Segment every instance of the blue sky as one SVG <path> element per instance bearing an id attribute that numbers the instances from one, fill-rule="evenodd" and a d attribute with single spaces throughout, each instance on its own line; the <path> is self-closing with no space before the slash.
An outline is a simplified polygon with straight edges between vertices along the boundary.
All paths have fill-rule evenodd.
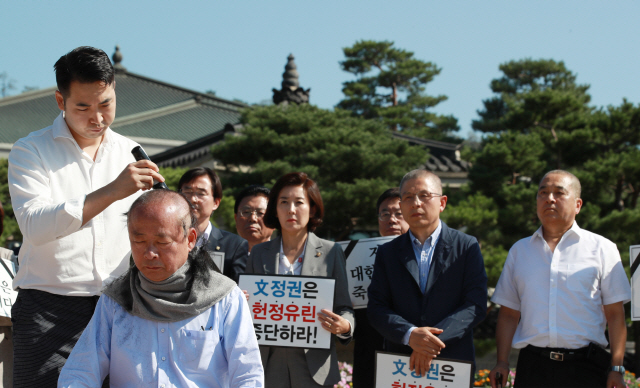
<path id="1" fill-rule="evenodd" d="M 323 108 L 332 108 L 342 98 L 341 87 L 352 76 L 340 70 L 338 62 L 343 58 L 342 49 L 361 39 L 394 41 L 397 47 L 413 51 L 417 58 L 436 63 L 443 71 L 428 87 L 427 94 L 446 95 L 450 98 L 435 109 L 436 113 L 451 114 L 458 118 L 464 135 L 471 133 L 470 126 L 484 99 L 490 96 L 489 82 L 500 75 L 498 65 L 507 61 L 526 57 L 562 60 L 578 77 L 578 82 L 591 85 L 592 104 L 596 106 L 619 105 L 624 97 L 636 104 L 640 102 L 640 1 L 634 1 L 443 1 L 221 1 L 64 1 L 0 0 L 0 70 L 16 81 L 18 94 L 25 86 L 49 87 L 55 84 L 52 66 L 61 55 L 80 44 L 103 48 L 110 56 L 118 43 L 124 56 L 123 64 L 132 72 L 200 91 L 213 90 L 221 97 L 255 103 L 272 97 L 271 88 L 279 88 L 287 55 L 294 53 L 300 74 L 301 87 L 311 88 L 311 102 Z"/>

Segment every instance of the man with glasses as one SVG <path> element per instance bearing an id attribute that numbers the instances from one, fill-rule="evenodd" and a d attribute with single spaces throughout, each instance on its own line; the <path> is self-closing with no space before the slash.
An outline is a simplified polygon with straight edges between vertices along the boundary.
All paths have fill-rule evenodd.
<path id="1" fill-rule="evenodd" d="M 263 219 L 266 209 L 270 192 L 268 188 L 257 185 L 251 185 L 242 190 L 235 198 L 234 213 L 237 231 L 240 236 L 248 241 L 248 250 L 251 251 L 252 247 L 258 244 L 269 241 L 274 230 L 265 226 Z"/>
<path id="2" fill-rule="evenodd" d="M 194 207 L 195 214 L 198 220 L 197 225 L 198 238 L 196 243 L 198 247 L 204 246 L 209 251 L 224 255 L 224 263 L 223 274 L 233 280 L 237 282 L 239 274 L 244 273 L 248 256 L 248 244 L 246 240 L 232 233 L 218 229 L 210 221 L 211 214 L 219 207 L 222 196 L 222 186 L 219 178 L 213 170 L 205 167 L 197 167 L 186 172 L 181 178 L 178 184 L 179 191 L 184 194 Z"/>
<path id="3" fill-rule="evenodd" d="M 383 350 L 383 337 L 369 323 L 366 309 L 355 309 L 355 319 L 358 324 L 354 332 L 354 353 L 353 386 L 355 388 L 374 386 L 375 374 L 375 370 L 370 366 L 375 364 L 375 352 Z M 381 237 L 394 236 L 398 236 L 407 232 L 409 226 L 404 219 L 400 207 L 400 190 L 396 187 L 387 190 L 382 193 L 378 199 L 376 208 L 378 216 L 379 233 Z"/>
<path id="4" fill-rule="evenodd" d="M 485 316 L 487 299 L 487 278 L 479 245 L 475 238 L 450 228 L 439 219 L 439 215 L 446 208 L 447 197 L 443 195 L 441 181 L 436 175 L 425 170 L 413 170 L 405 175 L 400 184 L 400 207 L 403 217 L 409 225 L 409 232 L 379 247 L 376 256 L 372 281 L 368 291 L 368 317 L 372 326 L 384 336 L 384 349 L 391 352 L 410 354 L 410 369 L 422 376 L 429 371 L 431 362 L 436 357 L 465 360 L 474 362 L 473 329 Z"/>

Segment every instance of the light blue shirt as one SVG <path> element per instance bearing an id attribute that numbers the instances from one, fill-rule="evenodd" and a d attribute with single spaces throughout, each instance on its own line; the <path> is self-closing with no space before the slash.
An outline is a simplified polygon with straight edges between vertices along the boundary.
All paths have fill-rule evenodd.
<path id="1" fill-rule="evenodd" d="M 442 223 L 440 220 L 434 232 L 427 239 L 423 244 L 409 231 L 410 238 L 414 252 L 419 268 L 419 276 L 420 288 L 423 294 L 425 293 L 428 276 L 434 252 L 442 230 Z M 408 346 L 411 333 L 416 327 L 411 327 L 406 333 L 403 338 L 403 344 Z"/>
<path id="2" fill-rule="evenodd" d="M 264 387 L 264 373 L 249 308 L 240 289 L 236 286 L 232 292 L 209 309 L 195 317 L 172 323 L 147 320 L 127 313 L 117 302 L 105 295 L 101 295 L 92 319 L 74 348 L 60 375 L 57 387 L 100 387 L 104 378 L 109 374 L 111 387 L 150 387 L 159 388 L 182 387 Z"/>

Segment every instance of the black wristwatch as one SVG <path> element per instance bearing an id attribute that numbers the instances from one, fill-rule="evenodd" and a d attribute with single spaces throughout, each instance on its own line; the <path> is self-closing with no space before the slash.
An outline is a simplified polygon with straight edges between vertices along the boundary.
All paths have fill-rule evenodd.
<path id="1" fill-rule="evenodd" d="M 609 371 L 618 372 L 623 375 L 625 374 L 625 370 L 624 366 L 618 365 L 616 366 L 611 366 Z"/>

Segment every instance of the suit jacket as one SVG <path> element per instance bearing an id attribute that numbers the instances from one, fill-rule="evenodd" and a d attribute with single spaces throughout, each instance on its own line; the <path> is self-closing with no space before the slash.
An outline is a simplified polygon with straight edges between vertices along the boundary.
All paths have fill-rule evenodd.
<path id="1" fill-rule="evenodd" d="M 354 313 L 348 289 L 346 270 L 346 260 L 342 248 L 337 244 L 319 238 L 310 232 L 308 236 L 301 272 L 301 276 L 321 276 L 335 279 L 334 306 L 334 312 L 349 321 L 355 330 L 355 324 Z M 304 349 L 309 371 L 314 380 L 321 385 L 332 385 L 337 383 L 340 379 L 334 336 L 332 336 L 330 349 Z M 278 275 L 281 236 L 273 240 L 254 246 L 248 261 L 246 273 Z M 264 369 L 268 368 L 268 362 L 270 347 L 259 345 Z M 349 343 L 351 339 L 339 339 L 345 345 Z"/>
<path id="2" fill-rule="evenodd" d="M 208 240 L 206 244 L 206 250 L 213 252 L 223 252 L 225 253 L 223 274 L 233 280 L 237 283 L 239 275 L 245 271 L 248 255 L 248 241 L 235 234 L 219 229 L 212 225 L 212 229 Z"/>
<path id="3" fill-rule="evenodd" d="M 438 336 L 446 345 L 438 357 L 474 361 L 473 329 L 486 316 L 487 296 L 487 278 L 478 242 L 475 238 L 453 229 L 442 223 L 442 232 L 434 250 L 424 296 L 419 287 L 419 269 L 408 232 L 378 248 L 374 266 L 374 272 L 368 292 L 369 299 L 367 312 L 370 322 L 385 338 L 385 347 L 387 351 L 409 354 L 413 351 L 409 346 L 402 345 L 402 340 L 407 331 L 413 326 L 420 327 L 428 326 L 445 330 Z"/>

